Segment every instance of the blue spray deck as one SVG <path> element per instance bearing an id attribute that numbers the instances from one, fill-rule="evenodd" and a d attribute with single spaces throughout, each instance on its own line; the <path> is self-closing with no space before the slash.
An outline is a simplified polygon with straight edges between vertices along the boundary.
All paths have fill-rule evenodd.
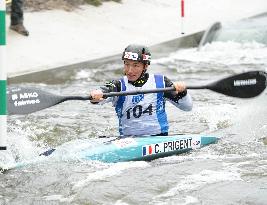
<path id="1" fill-rule="evenodd" d="M 147 161 L 155 159 L 183 153 L 187 152 L 193 149 L 197 149 L 209 144 L 216 143 L 218 140 L 218 138 L 213 136 L 197 135 L 174 135 L 172 136 L 162 136 L 132 137 L 116 139 L 107 142 L 102 145 L 98 145 L 92 149 L 83 151 L 81 153 L 81 158 L 91 160 L 96 160 L 110 163 L 128 161 L 138 161 L 142 160 Z"/>

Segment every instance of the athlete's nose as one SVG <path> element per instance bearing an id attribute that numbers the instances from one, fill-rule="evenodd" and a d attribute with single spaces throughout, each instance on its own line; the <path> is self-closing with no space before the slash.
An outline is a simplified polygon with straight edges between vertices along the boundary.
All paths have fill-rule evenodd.
<path id="1" fill-rule="evenodd" d="M 135 70 L 134 65 L 128 65 L 127 68 L 127 73 L 131 73 L 134 72 L 134 68 Z"/>

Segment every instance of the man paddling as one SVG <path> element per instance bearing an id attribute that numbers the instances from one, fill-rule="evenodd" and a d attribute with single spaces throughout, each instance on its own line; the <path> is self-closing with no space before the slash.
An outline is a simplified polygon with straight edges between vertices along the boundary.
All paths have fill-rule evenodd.
<path id="1" fill-rule="evenodd" d="M 122 55 L 122 59 L 124 62 L 124 76 L 119 80 L 113 80 L 100 89 L 91 91 L 92 103 L 102 103 L 112 102 L 117 114 L 119 121 L 119 127 L 120 135 L 125 136 L 136 135 L 140 136 L 145 135 L 168 135 L 169 126 L 165 109 L 165 103 L 167 99 L 178 108 L 185 111 L 190 111 L 192 108 L 192 101 L 191 97 L 187 92 L 186 87 L 184 82 L 179 82 L 173 83 L 165 76 L 152 74 L 147 72 L 147 69 L 151 61 L 151 54 L 149 50 L 146 46 L 133 44 L 126 47 Z M 175 87 L 176 91 L 161 93 L 142 94 L 114 97 L 110 97 L 106 99 L 103 98 L 103 93 L 108 92 L 112 92 L 129 91 L 142 89 L 151 89 L 158 88 L 171 87 Z"/>

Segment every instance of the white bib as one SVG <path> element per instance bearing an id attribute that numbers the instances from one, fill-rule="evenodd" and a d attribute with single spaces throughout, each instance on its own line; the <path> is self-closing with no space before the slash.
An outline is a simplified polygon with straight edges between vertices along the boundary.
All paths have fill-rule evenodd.
<path id="1" fill-rule="evenodd" d="M 143 94 L 124 96 L 120 96 L 115 104 L 116 113 L 119 119 L 119 126 L 120 134 L 124 136 L 134 135 L 138 136 L 143 135 L 154 135 L 167 132 L 169 127 L 165 110 L 165 100 L 162 93 L 152 93 L 150 94 Z M 129 83 L 126 75 L 121 81 L 121 85 L 122 91 L 131 91 L 140 89 L 144 90 L 148 89 L 163 88 L 165 87 L 164 82 L 164 77 L 161 75 L 156 75 L 150 74 L 148 79 L 146 83 L 141 87 L 136 87 Z"/>

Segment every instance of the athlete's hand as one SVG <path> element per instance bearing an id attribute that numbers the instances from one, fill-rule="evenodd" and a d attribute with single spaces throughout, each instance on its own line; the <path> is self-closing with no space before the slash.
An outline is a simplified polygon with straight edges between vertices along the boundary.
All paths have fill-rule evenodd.
<path id="1" fill-rule="evenodd" d="M 184 82 L 175 82 L 174 85 L 175 88 L 177 93 L 180 93 L 186 90 L 186 86 Z"/>
<path id="2" fill-rule="evenodd" d="M 94 90 L 90 92 L 90 96 L 92 97 L 92 100 L 89 100 L 94 103 L 95 102 L 99 102 L 103 100 L 103 92 L 100 90 Z"/>

